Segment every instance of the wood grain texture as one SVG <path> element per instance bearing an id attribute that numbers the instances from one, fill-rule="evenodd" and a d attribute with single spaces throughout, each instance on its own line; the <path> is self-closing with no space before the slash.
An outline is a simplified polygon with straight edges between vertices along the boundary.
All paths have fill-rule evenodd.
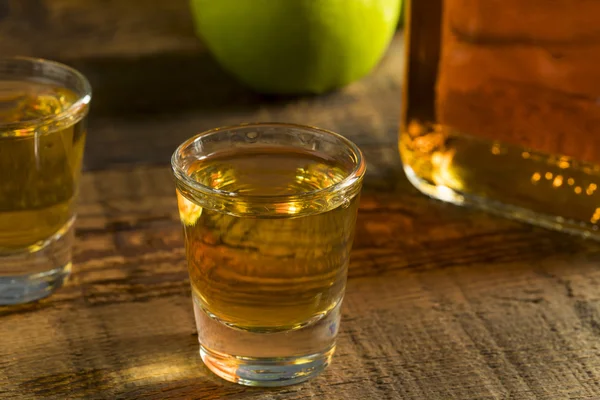
<path id="1" fill-rule="evenodd" d="M 398 36 L 381 66 L 372 75 L 338 92 L 320 97 L 280 98 L 258 96 L 237 85 L 205 55 L 172 46 L 160 56 L 151 52 L 138 58 L 70 54 L 67 58 L 89 76 L 95 88 L 75 245 L 74 272 L 69 284 L 47 300 L 15 307 L 0 307 L 0 399 L 350 399 L 600 399 L 600 269 L 600 245 L 427 199 L 410 186 L 402 171 L 396 144 L 401 95 L 402 37 Z M 369 163 L 359 215 L 337 352 L 330 368 L 315 380 L 287 388 L 268 390 L 242 387 L 218 379 L 203 366 L 199 357 L 180 227 L 168 160 L 176 145 L 195 132 L 220 125 L 259 120 L 309 123 L 338 131 L 360 144 Z M 63 0 L 55 3 L 74 7 L 85 3 Z M 182 72 L 171 74 L 176 64 Z M 190 71 L 200 71 L 191 79 Z"/>
<path id="2" fill-rule="evenodd" d="M 143 55 L 177 51 L 195 51 L 201 46 L 193 34 L 193 25 L 186 0 L 84 0 L 0 0 L 0 46 L 3 55 L 21 55 L 51 58 L 55 59 L 116 57 L 135 58 Z"/>
<path id="3" fill-rule="evenodd" d="M 472 211 L 426 200 L 398 175 L 388 191 L 381 190 L 379 177 L 369 178 L 362 198 L 338 349 L 333 365 L 322 376 L 305 384 L 278 390 L 247 389 L 218 380 L 203 367 L 198 356 L 180 228 L 169 168 L 163 166 L 97 171 L 84 176 L 73 277 L 69 285 L 41 303 L 0 308 L 2 344 L 0 348 L 0 398 L 76 398 L 205 399 L 228 398 L 304 399 L 311 398 L 352 399 L 360 398 L 439 399 L 594 399 L 600 392 L 600 357 L 597 341 L 600 334 L 600 298 L 596 289 L 600 278 L 598 245 Z M 373 161 L 378 153 L 366 150 Z"/>

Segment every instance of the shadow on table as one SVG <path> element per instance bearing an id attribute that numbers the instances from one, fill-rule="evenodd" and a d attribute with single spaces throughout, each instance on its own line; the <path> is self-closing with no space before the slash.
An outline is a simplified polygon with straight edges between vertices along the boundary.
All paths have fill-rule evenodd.
<path id="1" fill-rule="evenodd" d="M 152 116 L 158 114 L 180 113 L 192 110 L 226 110 L 233 113 L 240 110 L 255 111 L 261 104 L 284 103 L 299 98 L 295 96 L 262 95 L 248 89 L 220 67 L 208 52 L 197 53 L 178 53 L 151 55 L 129 58 L 120 57 L 76 60 L 68 63 L 87 76 L 93 88 L 92 116 L 107 116 L 135 118 L 137 116 Z"/>
<path id="2" fill-rule="evenodd" d="M 89 170 L 103 169 L 109 166 L 139 164 L 166 164 L 177 145 L 195 133 L 218 126 L 230 125 L 261 120 L 290 119 L 285 112 L 287 104 L 316 96 L 303 96 L 263 95 L 250 90 L 221 68 L 207 52 L 149 55 L 132 58 L 119 57 L 75 60 L 68 63 L 87 76 L 93 88 L 93 97 L 89 118 L 89 132 L 84 166 Z M 347 101 L 332 93 L 319 96 L 319 101 L 331 104 L 337 101 Z M 283 110 L 281 114 L 273 114 L 273 110 Z M 265 109 L 269 109 L 269 116 L 265 115 Z"/>

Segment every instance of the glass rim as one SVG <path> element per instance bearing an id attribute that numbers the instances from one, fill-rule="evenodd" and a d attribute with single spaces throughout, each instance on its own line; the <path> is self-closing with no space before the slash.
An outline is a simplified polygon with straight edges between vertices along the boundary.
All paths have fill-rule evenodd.
<path id="1" fill-rule="evenodd" d="M 9 57 L 0 56 L 0 65 L 12 62 L 26 62 L 34 64 L 49 65 L 62 70 L 74 76 L 78 81 L 82 83 L 83 92 L 80 96 L 77 92 L 78 99 L 66 109 L 55 115 L 50 115 L 26 121 L 6 123 L 0 122 L 0 136 L 12 136 L 11 132 L 20 131 L 14 136 L 20 136 L 25 134 L 32 133 L 41 127 L 64 123 L 70 119 L 85 111 L 91 100 L 92 94 L 92 89 L 90 84 L 86 77 L 80 72 L 74 68 L 59 62 L 40 58 L 24 56 L 7 56 Z M 73 121 L 72 125 L 78 121 Z"/>
<path id="2" fill-rule="evenodd" d="M 179 145 L 171 157 L 171 165 L 176 179 L 188 187 L 205 195 L 223 198 L 233 201 L 262 202 L 271 201 L 279 203 L 289 200 L 316 198 L 326 194 L 353 191 L 362 180 L 366 171 L 366 165 L 364 156 L 358 146 L 350 140 L 335 132 L 313 126 L 290 123 L 266 122 L 252 122 L 214 128 L 194 135 Z M 342 180 L 324 188 L 293 194 L 271 195 L 249 195 L 213 188 L 202 184 L 189 177 L 178 161 L 179 154 L 199 138 L 223 131 L 233 131 L 249 127 L 262 128 L 266 127 L 279 128 L 292 128 L 321 133 L 335 138 L 341 141 L 343 145 L 350 149 L 354 157 L 354 167 Z"/>

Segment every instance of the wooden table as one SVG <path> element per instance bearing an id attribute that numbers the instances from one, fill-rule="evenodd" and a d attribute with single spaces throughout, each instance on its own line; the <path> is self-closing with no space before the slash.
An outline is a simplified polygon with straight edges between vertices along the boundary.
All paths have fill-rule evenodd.
<path id="1" fill-rule="evenodd" d="M 0 399 L 472 399 L 600 399 L 600 245 L 428 199 L 413 189 L 404 177 L 396 146 L 402 83 L 402 37 L 397 35 L 384 62 L 368 77 L 336 93 L 315 97 L 285 98 L 262 97 L 245 90 L 220 70 L 193 37 L 184 2 L 153 2 L 155 7 L 140 11 L 149 23 L 142 25 L 133 10 L 143 8 L 138 1 L 9 1 L 9 14 L 0 7 L 0 46 L 9 53 L 36 54 L 69 62 L 89 76 L 95 90 L 77 226 L 73 275 L 69 284 L 47 300 L 15 307 L 0 307 Z M 361 204 L 338 345 L 333 365 L 317 379 L 300 385 L 272 390 L 248 388 L 224 382 L 207 371 L 199 357 L 169 158 L 176 145 L 195 132 L 216 126 L 256 120 L 297 122 L 316 125 L 342 133 L 359 144 L 368 158 L 368 171 Z M 65 35 L 61 22 L 77 16 L 79 35 Z M 37 19 L 35 27 L 20 18 L 28 12 Z M 53 17 L 35 12 L 42 3 Z"/>

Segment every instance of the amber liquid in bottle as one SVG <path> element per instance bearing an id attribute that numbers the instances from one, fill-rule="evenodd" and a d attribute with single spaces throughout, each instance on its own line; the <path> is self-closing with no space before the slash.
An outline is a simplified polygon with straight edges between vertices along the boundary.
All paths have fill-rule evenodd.
<path id="1" fill-rule="evenodd" d="M 400 136 L 400 150 L 407 175 L 413 184 L 426 194 L 450 202 L 475 205 L 501 214 L 547 227 L 599 238 L 600 203 L 600 71 L 597 67 L 600 57 L 600 3 L 587 0 L 530 1 L 502 0 L 421 0 L 409 2 L 407 34 L 407 79 L 405 85 L 403 118 Z"/>

